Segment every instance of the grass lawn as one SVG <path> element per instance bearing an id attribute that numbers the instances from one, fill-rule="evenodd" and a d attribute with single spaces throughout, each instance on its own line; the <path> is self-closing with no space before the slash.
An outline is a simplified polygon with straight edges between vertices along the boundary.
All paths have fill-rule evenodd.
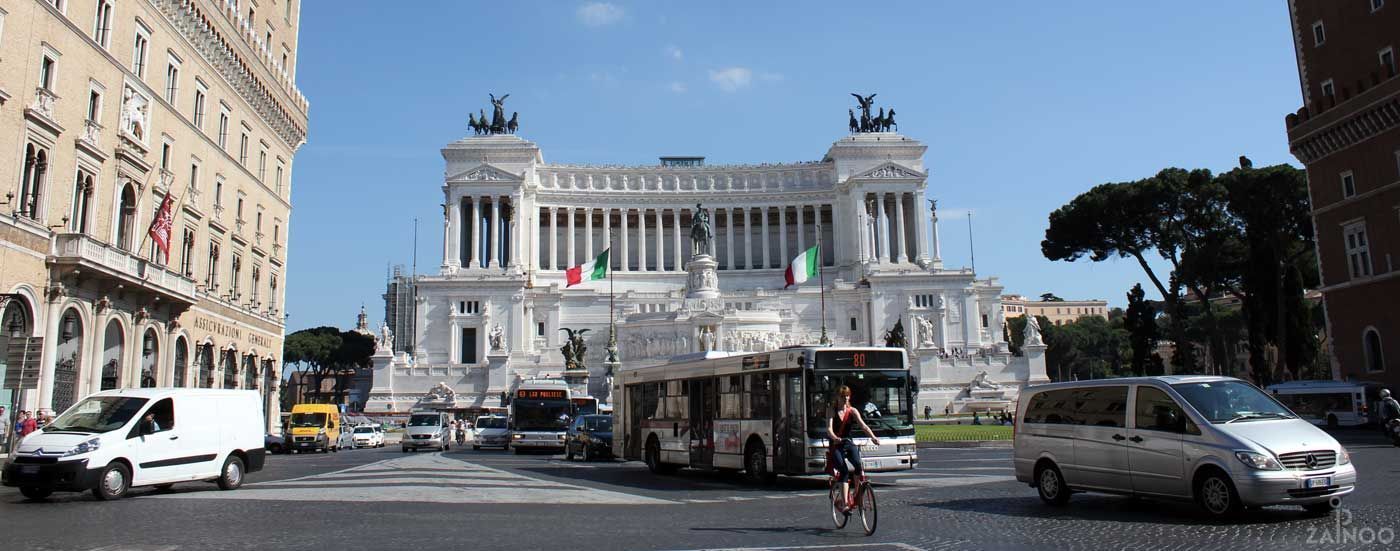
<path id="1" fill-rule="evenodd" d="M 997 425 L 916 425 L 916 440 L 922 442 L 961 441 L 1011 440 L 1013 427 Z"/>

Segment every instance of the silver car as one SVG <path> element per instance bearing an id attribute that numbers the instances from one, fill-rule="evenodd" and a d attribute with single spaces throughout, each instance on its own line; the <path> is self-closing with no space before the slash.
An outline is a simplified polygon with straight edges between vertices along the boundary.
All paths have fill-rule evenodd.
<path id="1" fill-rule="evenodd" d="M 426 448 L 442 451 L 450 450 L 452 437 L 450 426 L 450 418 L 447 413 L 437 412 L 415 412 L 411 414 L 401 440 L 401 448 L 403 452 L 415 451 Z"/>
<path id="2" fill-rule="evenodd" d="M 473 449 L 478 450 L 482 447 L 499 447 L 504 450 L 508 448 L 511 442 L 511 432 L 508 427 L 507 418 L 503 416 L 496 415 L 477 417 L 474 423 L 473 436 Z"/>
<path id="3" fill-rule="evenodd" d="M 1017 410 L 1014 458 L 1016 478 L 1038 489 L 1041 499 L 1052 505 L 1063 505 L 1073 492 L 1091 491 L 1196 501 L 1209 515 L 1230 517 L 1247 507 L 1294 503 L 1313 513 L 1327 513 L 1339 505 L 1341 497 L 1354 491 L 1357 475 L 1346 450 L 1334 439 L 1254 386 L 1236 378 L 1201 376 L 1162 376 L 1070 382 L 1028 387 L 1022 391 Z"/>

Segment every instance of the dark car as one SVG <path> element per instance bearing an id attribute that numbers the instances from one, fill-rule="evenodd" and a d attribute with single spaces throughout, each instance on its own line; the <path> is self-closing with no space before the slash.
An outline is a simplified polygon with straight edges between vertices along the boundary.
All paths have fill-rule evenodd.
<path id="1" fill-rule="evenodd" d="M 568 428 L 565 443 L 566 459 L 572 460 L 576 457 L 581 457 L 585 461 L 590 461 L 597 457 L 612 457 L 612 416 L 595 414 L 579 416 Z"/>
<path id="2" fill-rule="evenodd" d="M 285 436 L 268 433 L 265 436 L 265 449 L 267 453 L 274 454 L 283 453 L 285 450 Z"/>

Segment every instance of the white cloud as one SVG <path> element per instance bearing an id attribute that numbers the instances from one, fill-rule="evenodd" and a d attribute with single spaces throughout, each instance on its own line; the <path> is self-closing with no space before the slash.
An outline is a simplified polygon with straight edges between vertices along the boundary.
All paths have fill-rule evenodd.
<path id="1" fill-rule="evenodd" d="M 678 47 L 674 45 L 668 45 L 665 49 L 665 55 L 670 58 L 676 61 L 681 61 L 683 58 L 683 51 Z"/>
<path id="2" fill-rule="evenodd" d="M 723 91 L 728 92 L 734 92 L 747 87 L 751 84 L 753 76 L 752 70 L 744 67 L 730 67 L 722 69 L 709 71 L 709 78 L 714 83 Z"/>
<path id="3" fill-rule="evenodd" d="M 776 82 L 784 80 L 785 76 L 779 73 L 765 72 L 761 72 L 759 75 L 759 79 L 764 81 L 771 82 Z"/>
<path id="4" fill-rule="evenodd" d="M 678 81 L 674 81 L 669 84 L 669 88 L 672 92 L 677 93 L 685 93 L 687 90 L 687 86 L 683 83 Z"/>
<path id="5" fill-rule="evenodd" d="M 624 15 L 623 9 L 613 4 L 604 2 L 588 2 L 579 7 L 576 13 L 579 20 L 585 25 L 592 27 L 606 26 L 620 21 Z"/>

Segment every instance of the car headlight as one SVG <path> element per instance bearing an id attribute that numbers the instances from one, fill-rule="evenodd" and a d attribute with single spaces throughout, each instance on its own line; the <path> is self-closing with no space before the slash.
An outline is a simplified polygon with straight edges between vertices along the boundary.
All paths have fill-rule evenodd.
<path id="1" fill-rule="evenodd" d="M 1351 459 L 1348 451 L 1343 447 L 1340 450 L 1338 462 L 1341 465 L 1347 465 L 1351 463 Z"/>
<path id="2" fill-rule="evenodd" d="M 1258 470 L 1282 470 L 1282 466 L 1271 456 L 1254 452 L 1246 451 L 1236 451 L 1235 455 L 1237 459 L 1250 468 Z"/>
<path id="3" fill-rule="evenodd" d="M 324 428 L 322 428 L 318 430 L 318 436 L 323 436 L 327 434 L 327 430 Z"/>
<path id="4" fill-rule="evenodd" d="M 558 440 L 565 440 L 566 436 L 565 434 L 559 434 L 558 436 Z"/>
<path id="5" fill-rule="evenodd" d="M 514 439 L 522 439 L 524 434 L 516 433 L 512 435 L 513 440 Z"/>
<path id="6" fill-rule="evenodd" d="M 79 444 L 62 455 L 62 457 L 65 457 L 87 453 L 94 451 L 100 448 L 100 438 L 93 438 Z"/>

